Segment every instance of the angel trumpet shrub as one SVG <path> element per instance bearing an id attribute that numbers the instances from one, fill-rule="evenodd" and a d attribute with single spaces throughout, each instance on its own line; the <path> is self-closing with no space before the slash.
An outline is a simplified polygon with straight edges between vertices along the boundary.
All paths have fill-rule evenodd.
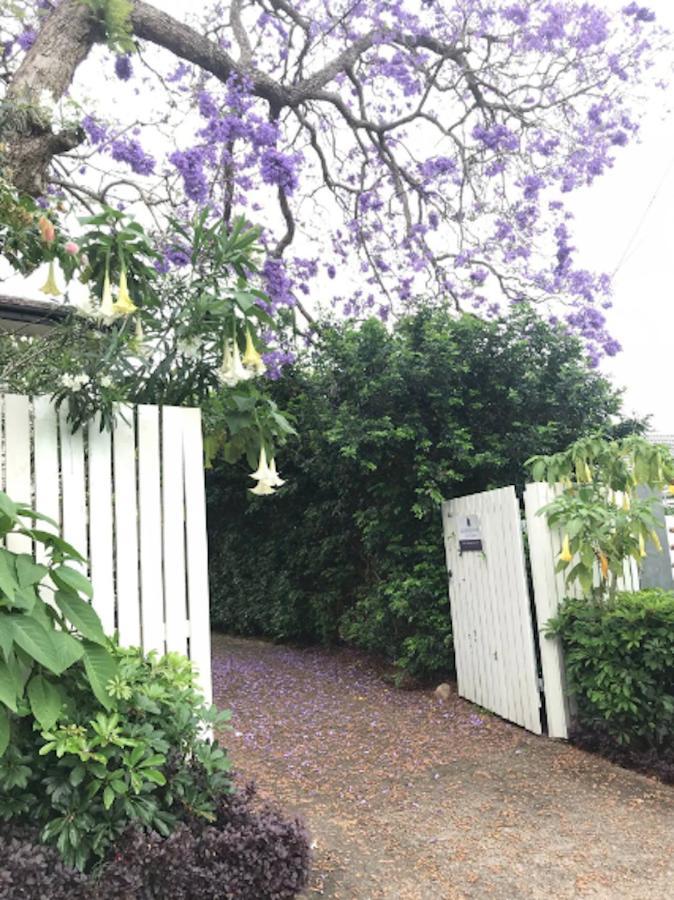
<path id="1" fill-rule="evenodd" d="M 118 299 L 113 305 L 113 309 L 116 314 L 125 316 L 132 314 L 137 311 L 137 307 L 133 302 L 129 294 L 128 289 L 126 270 L 122 270 L 120 277 Z"/>
<path id="2" fill-rule="evenodd" d="M 41 292 L 47 295 L 57 297 L 61 295 L 61 292 L 56 281 L 54 261 L 52 259 L 49 263 L 47 279 L 44 285 L 40 289 Z"/>

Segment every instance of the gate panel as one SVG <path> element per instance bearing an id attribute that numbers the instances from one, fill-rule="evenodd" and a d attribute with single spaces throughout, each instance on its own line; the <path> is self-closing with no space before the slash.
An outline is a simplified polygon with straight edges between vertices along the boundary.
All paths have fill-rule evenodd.
<path id="1" fill-rule="evenodd" d="M 533 628 L 526 570 L 519 503 L 513 486 L 444 502 L 442 508 L 447 565 L 450 576 L 449 586 L 459 695 L 535 733 L 541 734 L 540 700 Z M 460 549 L 460 522 L 467 518 L 473 526 L 478 521 L 482 549 L 470 549 L 472 543 L 469 539 Z"/>

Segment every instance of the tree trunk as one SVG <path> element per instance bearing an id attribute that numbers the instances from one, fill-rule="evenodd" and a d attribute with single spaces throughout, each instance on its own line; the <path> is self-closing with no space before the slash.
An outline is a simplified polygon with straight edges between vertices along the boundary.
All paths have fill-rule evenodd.
<path id="1" fill-rule="evenodd" d="M 65 0 L 48 17 L 39 32 L 36 40 L 12 78 L 5 99 L 6 104 L 17 111 L 24 107 L 37 106 L 41 92 L 48 90 L 55 100 L 59 100 L 69 88 L 78 67 L 86 58 L 94 44 L 103 38 L 102 30 L 88 7 L 79 0 Z M 37 195 L 44 192 L 48 183 L 48 171 L 53 156 L 73 148 L 84 140 L 81 132 L 62 133 L 56 134 L 36 117 L 29 114 L 21 117 L 20 126 L 11 120 L 6 126 L 6 133 L 2 135 L 7 144 L 7 164 L 6 177 L 22 192 Z"/>

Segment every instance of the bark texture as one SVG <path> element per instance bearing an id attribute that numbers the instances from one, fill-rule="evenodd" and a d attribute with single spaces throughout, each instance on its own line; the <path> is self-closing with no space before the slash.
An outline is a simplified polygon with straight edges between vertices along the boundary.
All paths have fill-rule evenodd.
<path id="1" fill-rule="evenodd" d="M 20 109 L 25 106 L 36 105 L 43 90 L 49 90 L 55 99 L 60 99 L 70 86 L 77 68 L 86 58 L 95 42 L 102 38 L 102 31 L 86 5 L 77 0 L 65 0 L 46 20 L 33 46 L 28 52 L 13 77 L 5 98 L 8 105 Z M 33 116 L 23 117 L 21 127 L 16 127 L 11 120 L 4 138 L 7 144 L 8 176 L 20 191 L 36 195 L 44 192 L 47 185 L 49 167 L 53 157 L 74 147 L 83 140 L 83 134 L 78 132 L 56 134 Z"/>

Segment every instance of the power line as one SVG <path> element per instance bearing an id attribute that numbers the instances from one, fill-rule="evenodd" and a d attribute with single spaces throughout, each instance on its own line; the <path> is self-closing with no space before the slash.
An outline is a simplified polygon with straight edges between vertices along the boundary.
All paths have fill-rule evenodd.
<path id="1" fill-rule="evenodd" d="M 674 155 L 669 162 L 663 176 L 657 186 L 637 225 L 612 273 L 613 278 L 621 268 L 627 259 L 631 251 L 645 224 L 652 209 L 674 166 Z"/>

